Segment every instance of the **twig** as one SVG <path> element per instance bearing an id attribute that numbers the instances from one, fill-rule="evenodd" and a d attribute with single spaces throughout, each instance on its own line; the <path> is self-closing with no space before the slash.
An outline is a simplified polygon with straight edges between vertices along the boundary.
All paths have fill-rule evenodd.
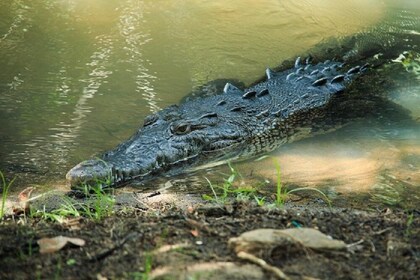
<path id="1" fill-rule="evenodd" d="M 140 234 L 136 232 L 132 232 L 134 233 L 130 233 L 124 238 L 114 246 L 103 251 L 93 256 L 89 256 L 89 261 L 99 261 L 103 259 L 104 259 L 110 255 L 115 251 L 118 249 L 119 249 L 129 240 L 135 238 Z"/>
<path id="2" fill-rule="evenodd" d="M 389 227 L 384 229 L 373 233 L 372 235 L 380 235 L 384 233 L 393 229 L 392 227 Z"/>
<path id="3" fill-rule="evenodd" d="M 362 244 L 364 241 L 363 239 L 360 240 L 354 243 L 349 244 L 348 243 L 346 247 L 348 248 L 358 245 Z"/>
<path id="4" fill-rule="evenodd" d="M 274 274 L 278 279 L 287 280 L 291 279 L 283 272 L 283 271 L 276 267 L 270 265 L 265 261 L 251 254 L 247 253 L 243 251 L 241 251 L 236 255 L 240 258 L 251 262 L 258 265 L 265 270 L 270 272 Z"/>

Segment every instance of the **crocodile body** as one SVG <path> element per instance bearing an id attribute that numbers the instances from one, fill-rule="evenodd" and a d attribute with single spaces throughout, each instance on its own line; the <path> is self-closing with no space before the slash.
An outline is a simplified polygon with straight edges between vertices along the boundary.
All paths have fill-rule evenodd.
<path id="1" fill-rule="evenodd" d="M 293 68 L 276 73 L 267 68 L 265 80 L 250 87 L 242 90 L 229 83 L 225 84 L 222 94 L 190 100 L 182 104 L 171 106 L 145 118 L 143 126 L 128 140 L 100 157 L 82 162 L 69 171 L 66 177 L 72 187 L 85 183 L 90 184 L 100 181 L 107 185 L 114 186 L 122 185 L 133 180 L 144 181 L 157 176 L 178 174 L 195 167 L 258 156 L 274 150 L 285 143 L 290 142 L 327 130 L 337 128 L 349 118 L 340 107 L 347 88 L 360 74 L 366 71 L 367 66 L 345 67 L 342 62 L 328 61 L 312 64 L 308 59 L 304 61 L 298 58 Z"/>
<path id="2" fill-rule="evenodd" d="M 377 71 L 376 66 L 385 64 L 405 51 L 410 50 L 420 53 L 420 18 L 414 8 L 402 11 L 390 12 L 389 17 L 380 24 L 353 36 L 338 40 L 331 38 L 331 42 L 322 42 L 310 50 L 317 63 L 298 58 L 295 63 L 283 64 L 281 71 L 274 72 L 268 69 L 265 77 L 249 87 L 239 89 L 229 83 L 210 95 L 198 94 L 202 97 L 191 98 L 177 106 L 171 106 L 145 118 L 143 126 L 129 139 L 98 158 L 84 161 L 78 164 L 67 173 L 66 178 L 71 186 L 77 186 L 84 183 L 95 184 L 99 181 L 104 185 L 117 186 L 136 180 L 141 182 L 160 176 L 178 174 L 204 165 L 221 163 L 231 160 L 240 160 L 265 154 L 288 142 L 340 127 L 344 124 L 378 111 L 383 98 L 375 95 L 390 87 L 381 79 L 385 76 L 387 81 L 390 72 L 385 73 L 382 68 Z M 391 118 L 390 109 L 383 114 Z M 372 70 L 368 70 L 366 64 L 369 60 Z M 336 61 L 323 61 L 334 57 Z M 346 61 L 347 65 L 338 61 Z"/>

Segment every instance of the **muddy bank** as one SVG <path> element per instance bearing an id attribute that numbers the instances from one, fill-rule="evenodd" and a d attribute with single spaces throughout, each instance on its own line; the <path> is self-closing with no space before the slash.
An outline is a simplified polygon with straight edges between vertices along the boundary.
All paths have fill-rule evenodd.
<path id="1" fill-rule="evenodd" d="M 370 211 L 325 207 L 318 202 L 299 206 L 287 204 L 283 207 L 258 207 L 252 202 L 236 202 L 223 205 L 207 202 L 196 203 L 185 207 L 178 207 L 173 204 L 156 202 L 145 207 L 122 207 L 110 216 L 98 221 L 81 218 L 67 220 L 61 224 L 46 221 L 42 219 L 19 216 L 8 216 L 0 225 L 0 279 L 279 279 L 273 272 L 238 257 L 233 249 L 228 246 L 228 240 L 250 230 L 261 228 L 273 228 L 278 229 L 308 227 L 313 228 L 335 239 L 343 241 L 348 245 L 347 250 L 329 251 L 320 251 L 300 246 L 275 246 L 262 251 L 259 256 L 270 266 L 281 269 L 289 279 L 415 279 L 420 273 L 420 212 L 386 208 Z M 83 246 L 68 244 L 56 252 L 41 254 L 38 240 L 57 236 L 73 237 L 86 241 Z"/>

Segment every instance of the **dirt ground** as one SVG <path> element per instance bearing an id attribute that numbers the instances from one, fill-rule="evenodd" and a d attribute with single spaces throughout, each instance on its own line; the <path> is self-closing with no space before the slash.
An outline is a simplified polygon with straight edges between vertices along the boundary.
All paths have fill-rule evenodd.
<path id="1" fill-rule="evenodd" d="M 280 268 L 288 279 L 416 279 L 420 273 L 420 212 L 386 208 L 369 211 L 363 211 L 346 208 L 329 207 L 317 200 L 308 201 L 299 205 L 291 201 L 282 207 L 257 206 L 254 201 L 237 201 L 223 205 L 198 199 L 188 205 L 176 206 L 172 203 L 156 202 L 146 205 L 137 205 L 131 208 L 121 207 L 111 215 L 99 221 L 82 218 L 68 220 L 63 223 L 49 222 L 39 218 L 26 217 L 22 215 L 6 216 L 0 224 L 0 279 L 282 279 L 271 268 Z M 257 257 L 266 262 L 267 266 L 262 263 L 258 265 L 239 257 L 228 243 L 229 239 L 251 230 L 262 228 L 284 229 L 295 228 L 314 228 L 335 239 L 344 241 L 347 245 L 345 250 L 317 250 L 289 244 L 276 244 L 262 249 Z M 84 246 L 67 244 L 60 250 L 50 253 L 40 253 L 39 239 L 58 236 L 74 237 L 85 241 Z"/>

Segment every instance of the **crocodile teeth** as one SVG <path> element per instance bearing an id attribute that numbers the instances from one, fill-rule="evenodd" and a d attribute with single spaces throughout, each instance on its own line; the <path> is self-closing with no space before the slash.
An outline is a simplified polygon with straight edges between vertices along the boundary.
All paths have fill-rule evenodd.
<path id="1" fill-rule="evenodd" d="M 317 80 L 312 83 L 312 86 L 319 86 L 323 85 L 327 82 L 327 78 L 323 77 L 325 78 L 321 78 Z"/>

